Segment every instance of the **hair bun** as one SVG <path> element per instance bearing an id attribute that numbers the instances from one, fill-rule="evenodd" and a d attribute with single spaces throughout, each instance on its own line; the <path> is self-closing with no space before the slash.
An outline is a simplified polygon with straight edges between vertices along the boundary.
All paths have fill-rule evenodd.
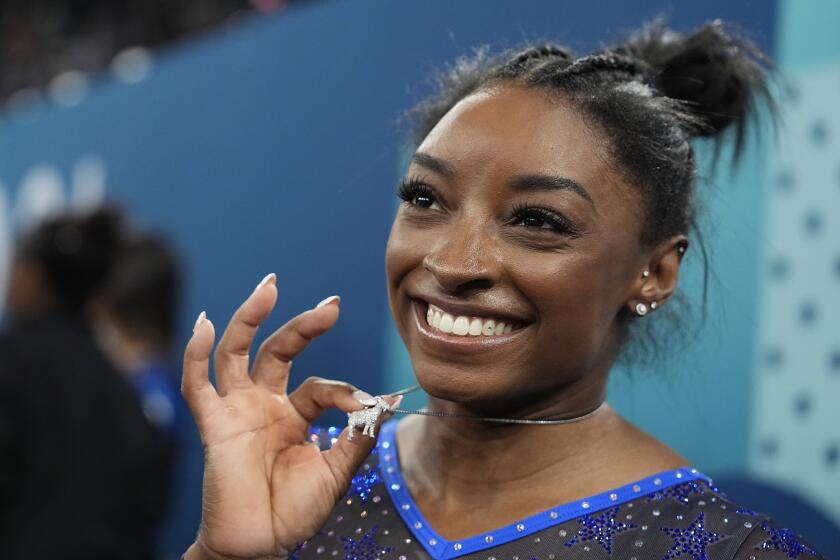
<path id="1" fill-rule="evenodd" d="M 710 22 L 689 35 L 681 35 L 667 28 L 660 19 L 647 26 L 618 49 L 633 55 L 647 63 L 653 71 L 652 82 L 667 97 L 684 102 L 685 109 L 696 117 L 698 126 L 689 132 L 696 136 L 716 135 L 734 123 L 737 130 L 736 150 L 741 151 L 745 122 L 752 112 L 756 95 L 770 101 L 763 65 L 769 65 L 767 58 L 750 42 L 727 31 L 720 20 Z"/>

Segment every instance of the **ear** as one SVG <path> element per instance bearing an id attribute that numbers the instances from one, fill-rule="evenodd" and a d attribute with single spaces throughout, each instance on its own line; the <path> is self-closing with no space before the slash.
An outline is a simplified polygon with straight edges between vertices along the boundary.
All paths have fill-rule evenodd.
<path id="1" fill-rule="evenodd" d="M 633 315 L 643 315 L 658 308 L 665 303 L 677 287 L 679 269 L 684 255 L 688 247 L 688 239 L 682 234 L 665 240 L 655 247 L 645 267 L 639 272 L 636 293 L 633 299 L 627 302 Z"/>

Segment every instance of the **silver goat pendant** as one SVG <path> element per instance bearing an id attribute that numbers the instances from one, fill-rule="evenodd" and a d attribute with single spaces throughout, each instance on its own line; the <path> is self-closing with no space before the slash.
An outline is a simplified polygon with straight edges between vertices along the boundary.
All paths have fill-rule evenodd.
<path id="1" fill-rule="evenodd" d="M 348 438 L 352 441 L 356 428 L 362 428 L 362 434 L 367 437 L 376 438 L 376 426 L 381 415 L 391 409 L 387 402 L 380 396 L 375 397 L 376 404 L 368 407 L 361 410 L 348 413 Z"/>

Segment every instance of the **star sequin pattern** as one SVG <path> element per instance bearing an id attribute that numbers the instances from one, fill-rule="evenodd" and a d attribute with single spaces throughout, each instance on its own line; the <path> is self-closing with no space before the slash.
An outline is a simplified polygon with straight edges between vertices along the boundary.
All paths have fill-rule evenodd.
<path id="1" fill-rule="evenodd" d="M 671 536 L 674 541 L 672 546 L 662 560 L 669 560 L 674 559 L 686 554 L 690 555 L 692 560 L 709 560 L 706 550 L 709 545 L 724 538 L 722 535 L 710 531 L 706 531 L 705 526 L 704 515 L 702 512 L 685 529 L 675 528 L 660 528 L 660 530 Z"/>
<path id="2" fill-rule="evenodd" d="M 666 498 L 672 498 L 682 505 L 687 506 L 689 502 L 689 497 L 694 494 L 703 495 L 705 491 L 702 485 L 696 481 L 690 481 L 659 490 L 647 498 L 648 503 L 655 500 L 662 500 Z"/>
<path id="3" fill-rule="evenodd" d="M 612 540 L 614 536 L 625 531 L 636 528 L 637 524 L 627 523 L 615 520 L 619 510 L 619 506 L 605 510 L 598 515 L 587 514 L 581 517 L 577 520 L 582 526 L 574 537 L 565 543 L 565 547 L 571 547 L 576 544 L 591 541 L 597 541 L 610 556 L 612 552 Z"/>
<path id="4" fill-rule="evenodd" d="M 375 539 L 375 535 L 378 530 L 378 526 L 374 525 L 358 540 L 348 537 L 340 537 L 344 550 L 344 560 L 374 560 L 392 551 L 394 547 L 383 547 L 378 544 Z"/>
<path id="5" fill-rule="evenodd" d="M 789 559 L 796 560 L 800 555 L 805 553 L 813 555 L 818 554 L 814 550 L 800 541 L 796 533 L 786 528 L 776 528 L 771 526 L 766 522 L 762 522 L 761 527 L 767 534 L 770 538 L 759 546 L 755 547 L 755 550 L 777 550 L 785 553 Z"/>
<path id="6" fill-rule="evenodd" d="M 352 478 L 350 488 L 348 494 L 356 494 L 364 503 L 369 499 L 375 485 L 381 481 L 381 477 L 378 468 L 371 468 L 371 469 L 355 476 Z"/>

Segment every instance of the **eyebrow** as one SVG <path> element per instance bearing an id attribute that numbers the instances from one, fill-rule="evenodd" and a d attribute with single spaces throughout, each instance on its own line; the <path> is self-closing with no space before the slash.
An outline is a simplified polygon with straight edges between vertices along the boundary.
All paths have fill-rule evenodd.
<path id="1" fill-rule="evenodd" d="M 564 177 L 539 174 L 526 174 L 512 177 L 508 182 L 508 187 L 512 190 L 519 192 L 526 191 L 544 191 L 567 190 L 574 192 L 587 201 L 594 207 L 594 201 L 584 187 L 572 179 Z M 415 152 L 412 157 L 411 162 L 448 178 L 453 177 L 456 173 L 455 167 L 450 163 L 422 152 Z"/>
<path id="2" fill-rule="evenodd" d="M 453 165 L 443 160 L 434 157 L 428 154 L 421 152 L 415 152 L 412 157 L 412 162 L 451 179 L 455 174 L 455 169 Z"/>
<path id="3" fill-rule="evenodd" d="M 515 191 L 538 191 L 569 190 L 574 192 L 594 206 L 594 201 L 584 187 L 570 178 L 555 176 L 538 174 L 516 175 L 508 181 L 508 187 Z"/>

